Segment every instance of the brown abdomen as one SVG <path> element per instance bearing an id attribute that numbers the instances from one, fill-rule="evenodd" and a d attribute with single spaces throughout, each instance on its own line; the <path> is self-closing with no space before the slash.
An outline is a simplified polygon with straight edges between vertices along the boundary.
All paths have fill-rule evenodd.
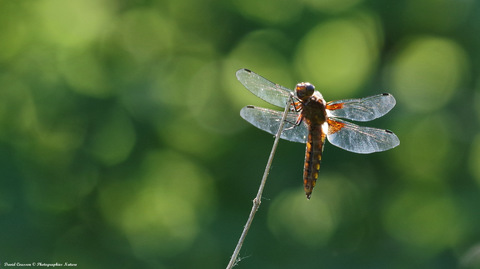
<path id="1" fill-rule="evenodd" d="M 305 162 L 304 167 L 304 188 L 307 198 L 310 199 L 310 197 L 317 180 L 320 168 L 321 159 L 326 135 L 322 132 L 321 125 L 317 124 L 309 125 L 309 133 L 307 142 L 306 147 Z"/>

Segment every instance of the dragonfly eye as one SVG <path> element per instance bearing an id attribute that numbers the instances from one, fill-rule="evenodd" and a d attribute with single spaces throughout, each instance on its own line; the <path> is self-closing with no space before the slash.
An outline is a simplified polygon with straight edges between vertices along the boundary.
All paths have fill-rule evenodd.
<path id="1" fill-rule="evenodd" d="M 305 88 L 308 94 L 308 95 L 312 95 L 314 93 L 315 89 L 315 88 L 312 84 L 308 83 L 307 82 Z"/>
<path id="2" fill-rule="evenodd" d="M 302 99 L 306 97 L 312 96 L 315 90 L 315 87 L 311 84 L 307 82 L 303 82 L 305 83 L 301 83 L 297 84 L 296 88 L 297 98 L 298 96 L 301 100 Z"/>

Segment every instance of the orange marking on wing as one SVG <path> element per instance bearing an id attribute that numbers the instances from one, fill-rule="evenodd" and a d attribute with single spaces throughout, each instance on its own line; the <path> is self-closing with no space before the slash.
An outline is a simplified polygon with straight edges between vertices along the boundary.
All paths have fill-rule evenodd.
<path id="1" fill-rule="evenodd" d="M 335 110 L 342 109 L 344 105 L 344 103 L 330 104 L 327 103 L 326 108 L 327 109 L 331 110 Z"/>
<path id="2" fill-rule="evenodd" d="M 345 125 L 346 124 L 330 119 L 327 120 L 329 126 L 328 130 L 328 134 L 330 135 L 335 133 L 341 130 Z"/>

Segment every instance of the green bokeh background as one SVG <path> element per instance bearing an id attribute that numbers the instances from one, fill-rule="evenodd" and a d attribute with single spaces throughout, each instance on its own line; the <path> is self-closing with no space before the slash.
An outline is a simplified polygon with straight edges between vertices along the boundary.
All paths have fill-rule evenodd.
<path id="1" fill-rule="evenodd" d="M 366 125 L 394 130 L 402 144 L 390 151 L 368 155 L 353 154 L 326 144 L 320 178 L 309 202 L 304 196 L 302 182 L 304 145 L 281 140 L 260 208 L 240 254 L 239 268 L 480 268 L 480 66 L 480 1 L 468 0 L 413 0 L 391 1 L 369 0 L 227 0 L 122 1 L 118 0 L 1 0 L 0 9 L 0 268 L 7 263 L 75 263 L 81 268 L 225 268 L 247 218 L 274 139 L 240 119 L 239 110 L 247 104 L 269 106 L 250 93 L 235 79 L 235 71 L 246 67 L 288 88 L 303 80 L 315 84 L 327 101 L 390 92 L 397 98 L 397 105 L 388 115 Z"/>

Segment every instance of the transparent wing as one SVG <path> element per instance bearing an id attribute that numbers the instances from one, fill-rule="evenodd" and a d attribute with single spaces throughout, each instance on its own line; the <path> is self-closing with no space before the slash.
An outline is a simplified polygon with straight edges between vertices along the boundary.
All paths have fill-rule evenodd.
<path id="1" fill-rule="evenodd" d="M 271 134 L 276 135 L 283 115 L 283 112 L 268 109 L 259 107 L 251 106 L 245 106 L 240 112 L 241 117 L 256 127 Z M 296 127 L 295 122 L 297 120 L 298 114 L 297 112 L 290 112 L 287 116 L 283 131 L 280 138 L 291 141 L 302 143 L 306 143 L 307 138 L 308 134 L 308 128 L 303 122 Z"/>
<path id="2" fill-rule="evenodd" d="M 241 69 L 236 72 L 236 76 L 239 81 L 250 91 L 257 96 L 267 102 L 276 106 L 284 108 L 289 98 L 289 94 L 294 93 L 289 89 L 282 86 L 274 83 L 251 71 L 247 69 Z"/>
<path id="3" fill-rule="evenodd" d="M 401 143 L 398 138 L 392 131 L 380 129 L 359 126 L 348 122 L 337 119 L 328 119 L 328 130 L 327 137 L 330 143 L 345 150 L 357 153 L 362 153 L 364 154 L 383 151 L 396 147 Z"/>
<path id="4" fill-rule="evenodd" d="M 327 110 L 327 115 L 331 117 L 336 117 L 348 119 L 356 121 L 369 121 L 381 117 L 387 113 L 395 106 L 396 102 L 394 97 L 391 94 L 385 93 L 377 95 L 364 98 L 356 99 L 351 99 L 328 102 L 326 106 Z"/>

